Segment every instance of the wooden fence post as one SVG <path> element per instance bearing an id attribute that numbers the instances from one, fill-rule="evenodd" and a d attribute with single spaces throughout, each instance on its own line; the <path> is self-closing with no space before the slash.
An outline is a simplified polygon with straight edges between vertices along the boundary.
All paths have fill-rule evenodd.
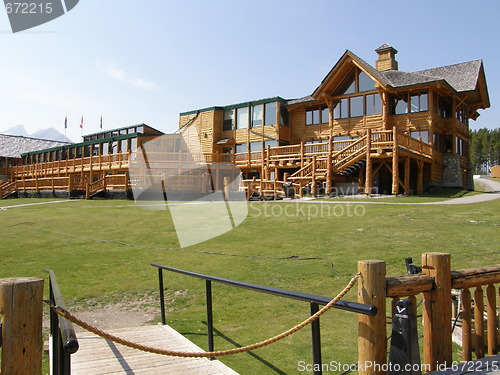
<path id="1" fill-rule="evenodd" d="M 424 332 L 424 363 L 430 366 L 429 371 L 435 371 L 438 365 L 447 367 L 452 365 L 451 309 L 451 265 L 450 254 L 440 253 L 428 253 L 422 255 L 422 266 L 423 274 L 434 278 L 434 288 L 430 291 L 423 293 L 423 310 Z"/>
<path id="2" fill-rule="evenodd" d="M 382 261 L 358 261 L 358 270 L 362 275 L 358 282 L 358 302 L 365 304 L 377 306 L 378 312 L 376 316 L 370 316 L 358 314 L 358 351 L 359 375 L 385 374 L 385 367 L 387 360 L 386 302 L 386 263 Z"/>
<path id="3" fill-rule="evenodd" d="M 27 375 L 42 375 L 42 353 L 43 349 L 42 330 L 43 279 L 33 278 L 10 278 L 8 279 L 0 279 L 0 311 L 3 317 L 2 324 L 2 341 L 1 374 Z"/>

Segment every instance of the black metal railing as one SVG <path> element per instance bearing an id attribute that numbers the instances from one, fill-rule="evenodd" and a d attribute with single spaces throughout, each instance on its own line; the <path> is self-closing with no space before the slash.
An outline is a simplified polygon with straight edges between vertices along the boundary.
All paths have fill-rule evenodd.
<path id="1" fill-rule="evenodd" d="M 158 269 L 161 315 L 162 324 L 166 325 L 166 315 L 164 293 L 163 270 L 169 271 L 197 278 L 204 279 L 206 283 L 206 293 L 208 352 L 214 351 L 214 335 L 212 303 L 212 282 L 228 285 L 253 291 L 306 302 L 310 303 L 310 311 L 311 315 L 315 314 L 319 310 L 319 306 L 328 304 L 332 299 L 331 298 L 259 285 L 236 281 L 192 272 L 152 263 L 151 265 Z M 320 370 L 314 371 L 314 375 L 321 375 L 321 349 L 320 326 L 320 318 L 311 323 L 312 351 L 313 363 L 315 364 L 314 368 Z M 332 307 L 351 312 L 373 316 L 377 315 L 377 308 L 373 306 L 361 304 L 354 302 L 340 300 Z"/>
<path id="2" fill-rule="evenodd" d="M 52 337 L 51 349 L 51 361 L 50 365 L 52 370 L 51 375 L 71 375 L 71 354 L 76 353 L 79 348 L 78 341 L 72 323 L 57 314 L 51 308 L 50 313 L 50 333 Z M 54 272 L 51 270 L 45 270 L 49 275 L 49 280 L 50 300 L 52 304 L 64 308 L 66 308 L 60 292 Z"/>

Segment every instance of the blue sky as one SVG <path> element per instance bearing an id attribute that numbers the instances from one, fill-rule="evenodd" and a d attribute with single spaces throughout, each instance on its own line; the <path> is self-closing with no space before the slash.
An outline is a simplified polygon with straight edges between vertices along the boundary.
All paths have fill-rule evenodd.
<path id="1" fill-rule="evenodd" d="M 84 115 L 84 134 L 98 132 L 101 115 L 104 130 L 143 122 L 166 132 L 177 129 L 179 112 L 276 96 L 292 98 L 308 95 L 314 90 L 345 50 L 349 49 L 372 65 L 376 59 L 375 49 L 385 42 L 393 45 L 399 52 L 397 56 L 400 71 L 413 71 L 483 58 L 492 108 L 482 111 L 479 120 L 471 123 L 471 128 L 499 126 L 500 109 L 497 105 L 500 94 L 500 22 L 500 1 L 441 0 L 397 1 L 273 0 L 231 1 L 169 0 L 80 0 L 79 4 L 64 16 L 28 31 L 12 34 L 6 12 L 0 11 L 0 41 L 2 56 L 0 63 L 0 131 L 21 123 L 31 132 L 52 126 L 64 133 L 64 117 L 68 116 L 67 135 L 74 141 L 80 140 L 79 122 Z"/>

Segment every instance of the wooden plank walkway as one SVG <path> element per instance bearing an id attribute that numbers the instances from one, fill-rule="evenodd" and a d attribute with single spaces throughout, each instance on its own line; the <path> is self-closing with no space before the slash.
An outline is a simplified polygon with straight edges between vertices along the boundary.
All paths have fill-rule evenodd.
<path id="1" fill-rule="evenodd" d="M 151 354 L 110 342 L 90 333 L 78 334 L 80 349 L 71 357 L 72 375 L 105 375 L 109 374 L 146 375 L 160 375 L 164 374 L 181 375 L 193 374 L 220 375 L 239 375 L 218 360 L 211 361 L 205 358 L 185 358 L 173 357 Z M 199 352 L 203 350 L 177 332 L 169 326 L 155 325 L 110 330 L 109 333 L 128 340 L 150 346 L 180 351 L 193 352 Z"/>
<path id="2" fill-rule="evenodd" d="M 491 375 L 500 375 L 500 353 L 499 355 L 491 356 L 476 360 L 466 363 L 457 363 L 455 368 L 427 373 L 426 375 L 467 375 L 465 374 L 484 375 L 486 374 Z"/>

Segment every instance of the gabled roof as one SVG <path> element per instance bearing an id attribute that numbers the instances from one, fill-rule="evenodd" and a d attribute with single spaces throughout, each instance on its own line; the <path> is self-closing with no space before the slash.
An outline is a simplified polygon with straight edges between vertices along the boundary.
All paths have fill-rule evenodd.
<path id="1" fill-rule="evenodd" d="M 42 139 L 19 136 L 8 135 L 0 134 L 0 157 L 21 158 L 21 154 L 29 152 L 34 151 L 67 145 L 72 144 L 67 142 L 54 141 Z"/>
<path id="2" fill-rule="evenodd" d="M 457 93 L 463 93 L 477 91 L 474 95 L 471 95 L 471 100 L 480 107 L 486 108 L 490 106 L 482 60 L 477 60 L 441 67 L 412 72 L 406 72 L 395 70 L 379 71 L 347 49 L 346 51 L 312 94 L 312 97 L 319 101 L 322 94 L 335 89 L 334 86 L 339 84 L 344 77 L 340 74 L 350 65 L 356 65 L 375 80 L 381 87 L 398 89 L 401 88 L 427 84 L 435 84 L 442 83 Z M 383 44 L 378 50 L 383 49 L 392 48 L 390 45 Z"/>

